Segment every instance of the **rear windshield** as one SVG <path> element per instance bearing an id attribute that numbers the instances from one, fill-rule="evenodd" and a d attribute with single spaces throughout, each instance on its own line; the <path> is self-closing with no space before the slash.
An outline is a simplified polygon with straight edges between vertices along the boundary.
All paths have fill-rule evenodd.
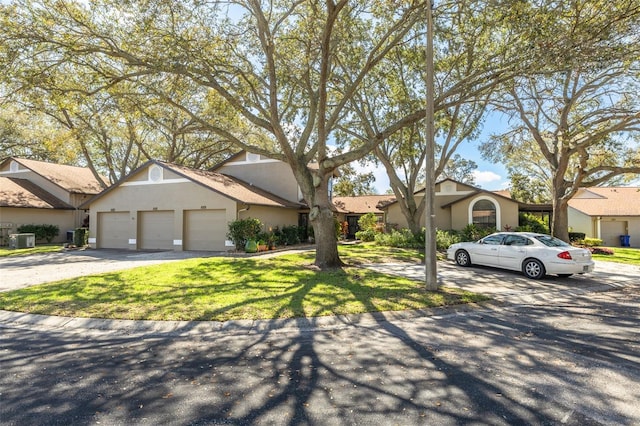
<path id="1" fill-rule="evenodd" d="M 551 247 L 562 247 L 569 246 L 569 244 L 559 239 L 549 236 L 542 235 L 533 237 L 545 245 Z"/>

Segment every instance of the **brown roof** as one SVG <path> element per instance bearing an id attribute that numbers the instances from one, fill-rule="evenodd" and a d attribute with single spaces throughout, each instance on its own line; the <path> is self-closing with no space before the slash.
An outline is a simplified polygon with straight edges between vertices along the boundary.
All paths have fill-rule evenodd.
<path id="1" fill-rule="evenodd" d="M 103 190 L 103 187 L 93 174 L 90 168 L 56 164 L 33 160 L 18 158 L 9 158 L 7 161 L 13 160 L 62 188 L 71 193 L 88 194 L 97 194 Z M 106 187 L 108 182 L 107 178 L 101 177 Z"/>
<path id="2" fill-rule="evenodd" d="M 589 216 L 640 216 L 640 187 L 593 187 L 591 188 L 582 188 L 578 192 L 569 202 L 569 206 Z"/>
<path id="3" fill-rule="evenodd" d="M 0 207 L 30 208 L 53 209 L 73 209 L 73 207 L 50 194 L 28 180 L 24 179 L 4 177 L 0 177 Z"/>
<path id="4" fill-rule="evenodd" d="M 377 207 L 381 203 L 387 203 L 395 200 L 395 195 L 365 195 L 367 196 L 343 197 L 339 196 L 332 199 L 333 203 L 339 213 L 346 213 L 365 214 L 370 212 L 380 214 L 384 212 Z"/>
<path id="5" fill-rule="evenodd" d="M 187 178 L 219 193 L 237 201 L 247 204 L 289 208 L 300 208 L 304 206 L 300 203 L 289 201 L 267 191 L 234 177 L 227 176 L 219 173 L 193 169 L 186 167 L 158 161 L 153 162 L 165 167 Z"/>

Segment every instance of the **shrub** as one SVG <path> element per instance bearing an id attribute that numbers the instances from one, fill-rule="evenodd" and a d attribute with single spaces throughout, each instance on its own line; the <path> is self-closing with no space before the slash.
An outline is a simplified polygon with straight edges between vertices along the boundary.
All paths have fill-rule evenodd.
<path id="1" fill-rule="evenodd" d="M 574 243 L 585 239 L 586 235 L 585 233 L 577 232 L 569 232 L 569 238 L 570 242 Z"/>
<path id="2" fill-rule="evenodd" d="M 255 240 L 262 229 L 262 224 L 259 219 L 247 218 L 248 219 L 237 220 L 229 223 L 229 231 L 226 236 L 233 241 L 237 250 L 243 250 L 247 240 Z"/>
<path id="3" fill-rule="evenodd" d="M 366 214 L 361 216 L 358 220 L 358 225 L 361 231 L 374 230 L 375 230 L 378 221 L 377 216 L 373 213 L 368 213 Z"/>
<path id="4" fill-rule="evenodd" d="M 603 241 L 601 239 L 593 238 L 585 238 L 579 242 L 581 244 L 588 247 L 594 247 L 602 245 Z"/>
<path id="5" fill-rule="evenodd" d="M 495 228 L 480 228 L 473 224 L 468 224 L 460 233 L 461 241 L 467 242 L 472 241 L 476 241 L 497 231 Z"/>
<path id="6" fill-rule="evenodd" d="M 281 239 L 282 245 L 294 245 L 300 243 L 300 239 L 298 226 L 294 225 L 287 226 L 283 226 L 281 232 Z"/>
<path id="7" fill-rule="evenodd" d="M 89 230 L 86 228 L 76 228 L 74 232 L 74 245 L 78 247 L 83 247 L 87 245 L 88 243 Z"/>
<path id="8" fill-rule="evenodd" d="M 461 236 L 459 232 L 454 230 L 446 230 L 448 231 L 440 230 L 436 230 L 436 248 L 439 250 L 445 250 L 451 245 L 455 243 L 461 242 Z"/>
<path id="9" fill-rule="evenodd" d="M 529 213 L 519 213 L 519 226 L 514 230 L 521 232 L 531 232 L 547 234 L 550 232 L 549 227 L 548 221 L 539 216 Z"/>
<path id="10" fill-rule="evenodd" d="M 611 248 L 599 247 L 590 247 L 589 250 L 590 250 L 592 254 L 610 255 L 614 255 L 614 250 L 610 249 Z"/>
<path id="11" fill-rule="evenodd" d="M 375 240 L 378 245 L 403 248 L 424 248 L 424 230 L 422 233 L 414 235 L 408 228 L 404 228 L 400 230 L 393 230 L 389 233 L 384 234 L 380 233 L 375 234 Z"/>
<path id="12" fill-rule="evenodd" d="M 356 232 L 355 235 L 356 239 L 360 240 L 364 242 L 369 242 L 374 241 L 377 233 L 374 229 L 367 229 L 365 230 L 361 230 Z"/>
<path id="13" fill-rule="evenodd" d="M 56 225 L 42 224 L 44 225 L 36 225 L 32 224 L 30 225 L 23 225 L 17 228 L 17 233 L 31 233 L 35 234 L 36 240 L 46 240 L 47 243 L 50 243 L 55 237 L 59 235 L 59 227 Z"/>

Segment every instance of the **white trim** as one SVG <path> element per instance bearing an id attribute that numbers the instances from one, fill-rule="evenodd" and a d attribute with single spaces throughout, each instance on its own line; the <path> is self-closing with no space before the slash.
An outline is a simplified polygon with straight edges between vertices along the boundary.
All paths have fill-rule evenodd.
<path id="1" fill-rule="evenodd" d="M 164 172 L 163 168 L 155 164 L 154 164 L 148 168 L 148 181 L 156 183 L 162 182 L 164 179 Z"/>
<path id="2" fill-rule="evenodd" d="M 137 240 L 135 239 L 129 239 L 128 242 L 129 245 L 137 244 Z"/>
<path id="3" fill-rule="evenodd" d="M 192 181 L 185 178 L 179 178 L 177 179 L 166 179 L 159 182 L 143 181 L 134 181 L 122 183 L 121 186 L 131 186 L 152 185 L 172 184 L 179 183 L 188 183 Z"/>
<path id="4" fill-rule="evenodd" d="M 182 246 L 182 240 L 173 240 L 173 245 L 176 246 Z"/>
<path id="5" fill-rule="evenodd" d="M 473 208 L 476 203 L 480 201 L 485 200 L 489 201 L 493 203 L 496 209 L 496 229 L 500 232 L 502 228 L 501 221 L 501 208 L 499 202 L 495 198 L 485 195 L 481 195 L 474 198 L 470 201 L 468 209 L 468 224 L 473 224 Z"/>
<path id="6" fill-rule="evenodd" d="M 0 172 L 0 175 L 12 174 L 21 173 L 27 173 L 32 171 L 29 169 L 20 169 L 16 171 L 6 171 Z"/>
<path id="7" fill-rule="evenodd" d="M 91 244 L 95 244 L 97 241 L 98 240 L 94 237 L 89 237 L 88 239 L 88 243 Z"/>
<path id="8" fill-rule="evenodd" d="M 233 161 L 223 164 L 223 168 L 224 166 L 239 165 L 253 165 L 261 163 L 272 163 L 281 162 L 280 160 L 272 159 L 259 159 L 261 160 L 253 161 L 248 161 L 244 160 L 240 161 Z"/>
<path id="9" fill-rule="evenodd" d="M 477 192 L 475 191 L 455 191 L 453 192 L 436 192 L 435 195 L 438 196 L 465 196 Z"/>

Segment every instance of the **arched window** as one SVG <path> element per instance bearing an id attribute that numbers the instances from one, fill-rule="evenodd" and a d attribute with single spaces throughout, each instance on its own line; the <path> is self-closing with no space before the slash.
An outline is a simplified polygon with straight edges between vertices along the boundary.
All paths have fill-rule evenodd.
<path id="1" fill-rule="evenodd" d="M 497 228 L 497 222 L 496 205 L 491 201 L 486 199 L 482 199 L 473 204 L 472 212 L 472 222 L 476 227 L 481 228 Z"/>

